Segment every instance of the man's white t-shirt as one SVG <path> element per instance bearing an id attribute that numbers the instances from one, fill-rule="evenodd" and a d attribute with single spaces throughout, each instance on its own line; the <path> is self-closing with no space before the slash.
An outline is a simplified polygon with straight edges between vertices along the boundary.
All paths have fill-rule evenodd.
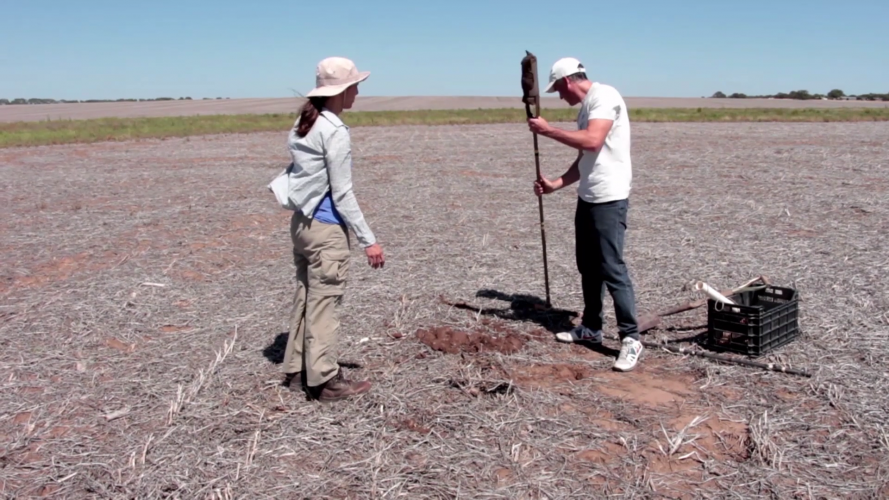
<path id="1" fill-rule="evenodd" d="M 630 124 L 626 105 L 620 93 L 612 86 L 594 82 L 581 104 L 577 120 L 578 130 L 584 130 L 592 119 L 608 119 L 614 121 L 600 152 L 584 151 L 578 166 L 580 175 L 578 190 L 578 196 L 585 201 L 591 203 L 601 203 L 629 198 L 632 178 L 632 169 L 630 153 Z"/>

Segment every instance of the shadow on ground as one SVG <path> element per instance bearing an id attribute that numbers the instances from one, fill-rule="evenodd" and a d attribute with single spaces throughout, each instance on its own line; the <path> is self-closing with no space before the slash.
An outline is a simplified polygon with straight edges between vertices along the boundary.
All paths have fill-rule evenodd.
<path id="1" fill-rule="evenodd" d="M 289 332 L 282 332 L 277 334 L 273 342 L 263 349 L 263 356 L 272 363 L 278 365 L 283 363 Z M 341 367 L 349 369 L 359 369 L 363 366 L 357 363 L 339 360 L 337 364 Z"/>
<path id="2" fill-rule="evenodd" d="M 481 315 L 496 317 L 505 320 L 529 322 L 534 322 L 553 334 L 571 330 L 574 326 L 572 320 L 580 316 L 576 311 L 552 308 L 546 310 L 546 302 L 539 297 L 525 294 L 508 294 L 500 291 L 487 289 L 477 291 L 476 296 L 500 301 L 509 302 L 509 306 L 501 309 L 491 308 L 481 308 Z M 605 356 L 616 357 L 620 351 L 605 346 L 583 342 L 575 343 Z M 454 306 L 463 309 L 478 312 L 480 308 L 456 303 Z"/>
<path id="3" fill-rule="evenodd" d="M 523 294 L 508 294 L 495 290 L 483 289 L 476 292 L 476 297 L 499 300 L 510 303 L 506 308 L 484 308 L 460 302 L 450 302 L 442 299 L 442 301 L 456 308 L 470 311 L 474 313 L 509 321 L 533 322 L 553 333 L 568 331 L 573 327 L 572 320 L 580 315 L 576 312 L 562 309 L 546 309 L 546 304 L 544 300 L 536 296 Z"/>
<path id="4" fill-rule="evenodd" d="M 265 358 L 274 364 L 279 364 L 283 363 L 288 336 L 288 332 L 282 332 L 277 335 L 271 344 L 265 347 L 263 351 L 263 354 Z"/>

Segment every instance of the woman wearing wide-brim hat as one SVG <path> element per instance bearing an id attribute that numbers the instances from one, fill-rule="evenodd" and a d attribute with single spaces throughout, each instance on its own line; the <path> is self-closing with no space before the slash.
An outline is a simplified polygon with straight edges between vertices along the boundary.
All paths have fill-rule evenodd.
<path id="1" fill-rule="evenodd" d="M 289 134 L 288 143 L 293 162 L 289 176 L 289 197 L 295 209 L 290 226 L 297 280 L 297 285 L 284 360 L 285 384 L 290 386 L 303 385 L 310 397 L 325 401 L 337 400 L 367 392 L 371 385 L 369 381 L 352 381 L 345 378 L 337 361 L 338 317 L 350 262 L 349 228 L 355 233 L 358 244 L 363 248 L 369 264 L 375 269 L 384 266 L 383 251 L 365 220 L 352 189 L 352 160 L 349 128 L 340 119 L 339 114 L 352 106 L 358 93 L 358 84 L 369 76 L 369 72 L 359 72 L 353 62 L 345 58 L 333 57 L 320 61 L 316 71 L 316 87 L 307 94 L 308 99 L 302 107 L 298 118 Z"/>

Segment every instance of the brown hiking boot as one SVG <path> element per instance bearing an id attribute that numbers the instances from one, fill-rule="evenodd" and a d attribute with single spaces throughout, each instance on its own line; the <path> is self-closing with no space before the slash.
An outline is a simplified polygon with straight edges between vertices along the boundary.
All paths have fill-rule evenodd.
<path id="1" fill-rule="evenodd" d="M 342 369 L 340 369 L 335 376 L 319 387 L 318 400 L 322 402 L 328 402 L 341 400 L 353 396 L 362 394 L 370 390 L 372 384 L 368 381 L 352 381 L 345 378 L 342 373 Z"/>

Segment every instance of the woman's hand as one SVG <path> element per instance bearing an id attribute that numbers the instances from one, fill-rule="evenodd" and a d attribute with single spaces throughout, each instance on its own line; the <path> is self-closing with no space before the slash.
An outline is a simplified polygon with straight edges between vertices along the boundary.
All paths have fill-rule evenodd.
<path id="1" fill-rule="evenodd" d="M 384 266 L 385 261 L 382 248 L 378 243 L 372 245 L 365 248 L 364 250 L 368 260 L 368 264 L 374 269 L 381 268 Z"/>

